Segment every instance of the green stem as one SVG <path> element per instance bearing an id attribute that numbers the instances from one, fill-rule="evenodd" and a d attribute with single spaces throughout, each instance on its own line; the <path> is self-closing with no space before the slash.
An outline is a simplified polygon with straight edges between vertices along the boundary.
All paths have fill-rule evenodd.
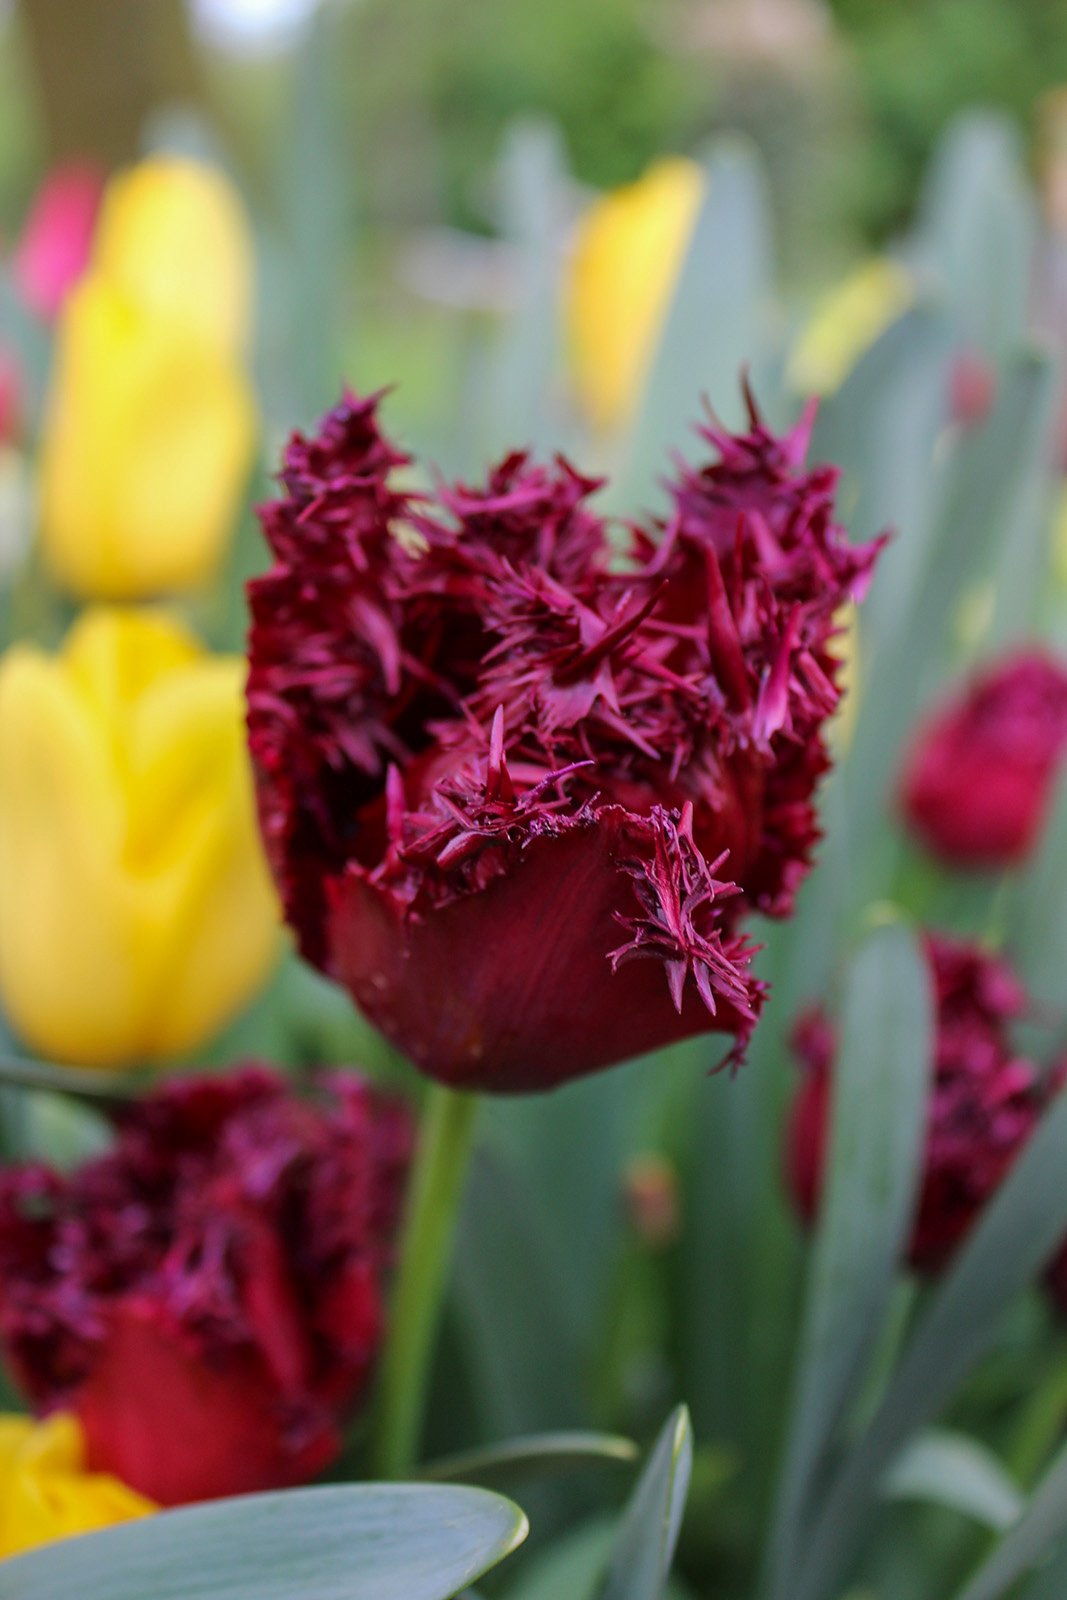
<path id="1" fill-rule="evenodd" d="M 381 1371 L 376 1422 L 372 1444 L 372 1459 L 377 1476 L 399 1479 L 410 1474 L 416 1462 L 428 1383 L 457 1219 L 473 1137 L 478 1097 L 433 1085 L 426 1100 L 412 1176 L 390 1316 L 390 1328 Z"/>

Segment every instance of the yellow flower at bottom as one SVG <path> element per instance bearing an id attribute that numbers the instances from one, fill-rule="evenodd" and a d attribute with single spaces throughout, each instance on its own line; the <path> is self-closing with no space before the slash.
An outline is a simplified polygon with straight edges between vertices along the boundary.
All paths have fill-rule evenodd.
<path id="1" fill-rule="evenodd" d="M 85 1064 L 119 1064 L 194 1050 L 247 1001 L 265 979 L 277 951 L 278 910 L 259 839 L 243 731 L 243 658 L 208 656 L 189 633 L 163 612 L 96 608 L 77 621 L 58 657 L 18 644 L 0 660 L 0 1000 L 16 1030 L 41 1054 Z"/>
<path id="2" fill-rule="evenodd" d="M 902 265 L 888 258 L 875 258 L 864 263 L 821 298 L 793 347 L 787 362 L 787 378 L 793 391 L 800 394 L 829 395 L 838 389 L 860 358 L 910 306 L 915 298 L 912 278 Z"/>
<path id="3" fill-rule="evenodd" d="M 92 598 L 133 598 L 188 588 L 207 581 L 215 571 L 232 529 L 252 458 L 256 414 L 248 381 L 235 359 L 212 340 L 131 297 L 104 276 L 89 276 L 68 298 L 59 327 L 56 358 L 43 431 L 41 467 L 41 536 L 46 560 L 58 580 L 79 595 Z"/>
<path id="4" fill-rule="evenodd" d="M 704 172 L 698 164 L 685 158 L 670 158 L 654 163 L 637 182 L 605 195 L 592 205 L 579 227 L 565 287 L 565 311 L 575 384 L 581 402 L 596 426 L 607 429 L 625 421 L 639 397 L 680 272 L 704 194 Z"/>
<path id="5" fill-rule="evenodd" d="M 68 1413 L 56 1413 L 42 1422 L 17 1414 L 0 1414 L 0 1557 L 12 1556 L 36 1546 L 149 1514 L 157 1509 L 154 1504 L 109 1475 L 85 1470 L 83 1436 L 77 1419 Z"/>

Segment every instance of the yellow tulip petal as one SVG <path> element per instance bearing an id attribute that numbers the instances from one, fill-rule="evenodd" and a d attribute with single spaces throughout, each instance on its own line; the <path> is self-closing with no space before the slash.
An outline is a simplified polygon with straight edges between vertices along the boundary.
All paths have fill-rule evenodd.
<path id="1" fill-rule="evenodd" d="M 13 1415 L 0 1416 L 0 1556 L 9 1556 L 42 1544 L 152 1513 L 157 1507 L 110 1475 L 86 1472 L 84 1462 L 84 1445 L 80 1426 L 73 1415 L 59 1413 L 39 1423 L 30 1418 Z"/>
<path id="2" fill-rule="evenodd" d="M 84 281 L 68 299 L 61 322 L 42 443 L 41 476 L 41 535 L 45 556 L 57 580 L 81 596 L 124 598 L 185 589 L 206 581 L 215 570 L 231 532 L 252 457 L 256 417 L 250 387 L 238 364 L 207 340 L 133 301 L 107 280 L 96 275 Z"/>
<path id="3" fill-rule="evenodd" d="M 787 364 L 787 379 L 794 392 L 805 395 L 829 395 L 838 389 L 861 356 L 914 302 L 914 284 L 905 268 L 889 258 L 877 258 L 864 263 L 820 300 L 790 353 Z"/>
<path id="4" fill-rule="evenodd" d="M 639 398 L 704 195 L 704 173 L 698 164 L 680 157 L 654 163 L 637 182 L 604 196 L 591 207 L 579 227 L 565 289 L 565 313 L 575 384 L 580 401 L 597 427 L 608 429 L 627 420 Z"/>
<path id="5" fill-rule="evenodd" d="M 188 633 L 163 612 L 109 609 L 86 612 L 58 658 L 17 646 L 0 662 L 0 996 L 17 1030 L 42 1054 L 76 1062 L 114 1064 L 196 1048 L 249 999 L 266 976 L 277 950 L 279 914 L 259 838 L 243 728 L 243 660 L 206 656 Z"/>
<path id="6" fill-rule="evenodd" d="M 94 241 L 93 268 L 145 308 L 175 321 L 197 338 L 206 338 L 224 352 L 237 353 L 248 340 L 253 289 L 253 254 L 249 227 L 237 191 L 220 169 L 177 156 L 154 156 L 113 179 L 105 193 Z"/>

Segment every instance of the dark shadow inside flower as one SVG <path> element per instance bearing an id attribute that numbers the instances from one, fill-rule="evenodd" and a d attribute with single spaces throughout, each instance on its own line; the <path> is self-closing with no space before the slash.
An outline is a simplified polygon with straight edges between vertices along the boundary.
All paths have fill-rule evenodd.
<path id="1" fill-rule="evenodd" d="M 346 985 L 367 1015 L 426 1072 L 461 1086 L 521 1090 L 546 1086 L 700 1030 L 729 1032 L 742 1049 L 764 1000 L 741 926 L 747 914 L 788 915 L 818 836 L 813 791 L 829 762 L 821 731 L 838 698 L 831 645 L 834 609 L 866 584 L 880 544 L 854 549 L 833 519 L 834 469 L 803 470 L 811 416 L 781 440 L 767 430 L 750 399 L 750 432 L 734 438 L 713 424 L 700 431 L 714 458 L 697 469 L 680 464 L 666 521 L 613 527 L 589 505 L 598 485 L 559 458 L 545 467 L 516 452 L 493 470 L 484 489 L 441 485 L 432 499 L 392 487 L 404 457 L 379 433 L 376 399 L 345 398 L 312 441 L 293 436 L 282 475 L 285 494 L 261 511 L 276 566 L 251 585 L 249 731 L 268 852 L 304 956 Z"/>

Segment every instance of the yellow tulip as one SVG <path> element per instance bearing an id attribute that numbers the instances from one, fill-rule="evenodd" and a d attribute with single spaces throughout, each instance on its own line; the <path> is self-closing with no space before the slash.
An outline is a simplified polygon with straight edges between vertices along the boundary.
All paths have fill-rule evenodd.
<path id="1" fill-rule="evenodd" d="M 155 1505 L 108 1474 L 87 1472 L 81 1428 L 73 1414 L 57 1413 L 40 1422 L 19 1414 L 0 1414 L 0 1557 L 7 1557 L 49 1542 L 143 1516 L 157 1510 Z"/>
<path id="2" fill-rule="evenodd" d="M 577 397 L 595 425 L 605 430 L 621 425 L 630 417 L 639 399 L 691 237 L 704 193 L 704 174 L 699 164 L 683 158 L 669 158 L 653 164 L 637 182 L 608 194 L 594 203 L 580 224 L 565 286 L 565 315 Z"/>
<path id="3" fill-rule="evenodd" d="M 207 338 L 224 350 L 239 351 L 247 341 L 253 295 L 253 252 L 248 224 L 237 192 L 221 170 L 178 156 L 153 156 L 113 179 L 105 194 L 94 238 L 92 270 L 145 308 L 180 323 L 196 336 Z"/>
<path id="4" fill-rule="evenodd" d="M 193 1051 L 245 1004 L 265 980 L 277 952 L 278 910 L 258 835 L 242 719 L 243 659 L 207 655 L 192 636 L 163 612 L 94 608 L 79 618 L 57 657 L 27 645 L 15 645 L 0 662 L 0 999 L 14 1027 L 40 1054 L 82 1064 L 122 1064 Z"/>
<path id="5" fill-rule="evenodd" d="M 839 635 L 831 644 L 831 653 L 840 664 L 835 677 L 842 697 L 828 727 L 829 740 L 838 758 L 842 758 L 850 746 L 859 709 L 861 667 L 859 609 L 853 601 L 848 600 L 835 612 L 834 623 Z"/>
<path id="6" fill-rule="evenodd" d="M 254 439 L 254 404 L 242 368 L 213 342 L 128 296 L 107 278 L 91 274 L 68 298 L 61 319 L 56 360 L 42 443 L 41 474 L 41 535 L 45 556 L 56 578 L 75 593 L 90 598 L 134 598 L 193 587 L 211 577 L 229 537 L 250 465 Z"/>
<path id="7" fill-rule="evenodd" d="M 860 358 L 914 302 L 914 283 L 904 267 L 889 258 L 878 258 L 865 262 L 820 300 L 792 349 L 787 362 L 787 379 L 792 389 L 798 394 L 830 395 L 838 389 Z"/>

